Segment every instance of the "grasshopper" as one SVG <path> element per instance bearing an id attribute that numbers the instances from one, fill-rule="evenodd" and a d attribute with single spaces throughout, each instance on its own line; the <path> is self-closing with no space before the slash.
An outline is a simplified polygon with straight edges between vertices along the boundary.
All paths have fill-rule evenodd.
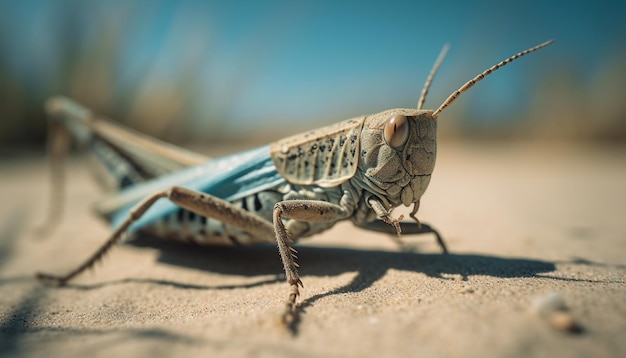
<path id="1" fill-rule="evenodd" d="M 361 228 L 400 235 L 402 216 L 394 218 L 391 211 L 400 205 L 413 206 L 410 215 L 412 221 L 403 223 L 405 234 L 434 233 L 444 253 L 448 250 L 438 233 L 428 225 L 420 223 L 416 216 L 421 198 L 428 186 L 435 166 L 437 117 L 463 93 L 492 72 L 520 57 L 547 46 L 554 41 L 548 41 L 514 55 L 482 72 L 454 92 L 435 111 L 422 109 L 430 85 L 447 51 L 445 46 L 426 80 L 416 109 L 391 109 L 376 114 L 358 117 L 283 139 L 262 147 L 215 159 L 211 159 L 127 129 L 93 113 L 69 99 L 60 97 L 50 99 L 45 105 L 52 127 L 51 141 L 53 177 L 59 178 L 61 158 L 66 150 L 70 134 L 90 146 L 95 155 L 113 176 L 120 190 L 99 203 L 97 211 L 109 220 L 115 229 L 103 245 L 80 266 L 63 276 L 39 273 L 37 278 L 62 285 L 89 268 L 128 232 L 142 231 L 182 241 L 213 245 L 244 245 L 262 243 L 277 243 L 290 291 L 286 304 L 285 321 L 293 318 L 302 283 L 298 270 L 296 251 L 290 245 L 300 239 L 329 229 L 340 220 L 349 220 Z M 53 199 L 58 201 L 61 190 L 60 179 L 55 179 L 52 192 Z"/>

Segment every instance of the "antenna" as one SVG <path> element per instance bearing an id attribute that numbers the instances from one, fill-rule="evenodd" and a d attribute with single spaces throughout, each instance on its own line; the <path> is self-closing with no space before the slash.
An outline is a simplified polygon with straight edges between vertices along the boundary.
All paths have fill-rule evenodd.
<path id="1" fill-rule="evenodd" d="M 438 109 L 433 112 L 432 116 L 435 120 L 441 112 L 448 106 L 456 100 L 460 94 L 466 91 L 477 83 L 496 70 L 513 61 L 527 54 L 531 53 L 549 45 L 555 41 L 551 40 L 541 44 L 518 53 L 495 65 L 481 73 L 466 83 L 461 87 L 449 96 L 441 105 Z"/>
<path id="2" fill-rule="evenodd" d="M 447 53 L 450 47 L 449 44 L 445 44 L 440 53 L 425 83 L 418 102 L 417 108 L 418 110 L 422 109 L 430 86 L 434 77 L 437 72 Z"/>

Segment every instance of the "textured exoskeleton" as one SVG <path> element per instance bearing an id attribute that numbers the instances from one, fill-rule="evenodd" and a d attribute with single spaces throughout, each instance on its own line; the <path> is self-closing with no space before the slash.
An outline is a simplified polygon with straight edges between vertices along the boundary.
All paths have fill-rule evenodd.
<path id="1" fill-rule="evenodd" d="M 402 217 L 392 218 L 392 210 L 400 205 L 413 206 L 410 216 L 415 220 L 402 224 L 404 233 L 435 233 L 444 253 L 447 249 L 440 237 L 430 226 L 420 223 L 415 216 L 422 196 L 428 187 L 435 164 L 437 149 L 437 119 L 440 113 L 462 93 L 493 71 L 519 57 L 547 46 L 549 41 L 508 58 L 480 74 L 456 91 L 435 111 L 422 109 L 430 83 L 444 55 L 443 51 L 430 74 L 416 109 L 395 109 L 356 118 L 286 138 L 262 147 L 220 158 L 212 159 L 181 149 L 127 129 L 95 115 L 85 108 L 66 98 L 53 98 L 46 104 L 53 128 L 51 139 L 54 172 L 59 173 L 59 158 L 63 153 L 69 133 L 91 147 L 96 157 L 102 162 L 119 186 L 120 191 L 98 203 L 98 212 L 108 218 L 115 229 L 111 236 L 97 252 L 78 268 L 63 276 L 39 274 L 40 279 L 64 283 L 93 265 L 126 232 L 143 231 L 197 244 L 238 245 L 261 243 L 277 243 L 291 291 L 284 319 L 292 320 L 301 282 L 291 244 L 301 238 L 327 230 L 340 220 L 349 220 L 363 228 L 400 235 Z M 55 181 L 55 193 L 60 192 L 59 181 Z"/>

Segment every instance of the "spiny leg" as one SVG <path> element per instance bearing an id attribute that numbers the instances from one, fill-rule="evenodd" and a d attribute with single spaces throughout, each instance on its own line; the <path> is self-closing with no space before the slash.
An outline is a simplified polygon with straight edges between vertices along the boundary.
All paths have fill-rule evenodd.
<path id="1" fill-rule="evenodd" d="M 73 278 L 91 267 L 120 240 L 132 223 L 136 221 L 157 201 L 162 198 L 167 198 L 174 203 L 183 208 L 203 216 L 210 217 L 232 226 L 254 234 L 259 237 L 269 240 L 274 240 L 274 229 L 271 223 L 256 215 L 242 209 L 228 202 L 204 193 L 180 187 L 172 187 L 172 188 L 152 194 L 132 208 L 128 216 L 107 240 L 91 257 L 78 267 L 65 275 L 60 276 L 38 273 L 37 276 L 40 280 L 52 282 L 63 285 Z"/>
<path id="2" fill-rule="evenodd" d="M 145 211 L 155 203 L 158 199 L 169 196 L 166 190 L 154 194 L 145 199 L 131 209 L 127 219 L 120 225 L 97 251 L 82 264 L 65 275 L 60 276 L 42 273 L 37 273 L 36 277 L 40 280 L 48 282 L 52 282 L 62 286 L 66 284 L 70 280 L 91 267 L 98 261 L 118 242 L 131 224 L 142 216 Z"/>
<path id="3" fill-rule="evenodd" d="M 368 203 L 382 221 L 395 229 L 396 236 L 393 237 L 394 241 L 402 248 L 404 248 L 404 244 L 400 239 L 402 232 L 400 227 L 400 223 L 404 216 L 400 215 L 397 219 L 391 216 L 391 210 L 386 209 L 380 201 L 373 197 L 368 200 Z M 415 220 L 415 224 L 409 227 L 409 223 L 405 223 L 405 234 L 416 234 L 433 233 L 436 237 L 437 242 L 441 248 L 443 253 L 448 253 L 447 247 L 440 234 L 434 229 L 428 225 L 422 224 L 420 222 L 415 215 L 419 208 L 419 201 L 414 204 L 412 211 L 409 216 Z M 375 221 L 375 222 L 358 225 L 361 227 L 370 230 L 393 233 L 388 228 Z"/>
<path id="4" fill-rule="evenodd" d="M 334 222 L 347 217 L 346 209 L 338 205 L 322 201 L 310 200 L 291 200 L 279 202 L 275 205 L 273 215 L 274 228 L 281 258 L 283 263 L 288 282 L 292 288 L 286 304 L 286 309 L 283 315 L 283 322 L 287 325 L 291 325 L 296 319 L 296 301 L 299 294 L 299 286 L 304 287 L 298 273 L 298 265 L 295 261 L 295 250 L 289 246 L 291 240 L 282 219 L 285 218 L 308 222 Z"/>
<path id="5" fill-rule="evenodd" d="M 376 212 L 377 216 L 386 223 L 394 227 L 396 231 L 397 238 L 401 238 L 402 231 L 400 225 L 401 220 L 405 217 L 401 215 L 397 218 L 393 218 L 391 215 L 391 210 L 386 209 L 382 203 L 378 200 L 373 197 L 368 200 L 368 203 L 372 209 Z"/>

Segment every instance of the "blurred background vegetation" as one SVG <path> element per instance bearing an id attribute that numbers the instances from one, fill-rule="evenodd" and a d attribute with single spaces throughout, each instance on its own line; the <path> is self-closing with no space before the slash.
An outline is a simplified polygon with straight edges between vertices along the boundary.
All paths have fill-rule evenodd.
<path id="1" fill-rule="evenodd" d="M 450 43 L 452 47 L 431 90 L 426 107 L 435 109 L 451 92 L 479 72 L 514 53 L 553 38 L 557 43 L 504 69 L 465 94 L 441 116 L 441 135 L 447 138 L 511 139 L 528 138 L 589 142 L 625 142 L 626 136 L 626 6 L 623 2 L 547 1 L 438 1 L 430 3 L 411 1 L 230 1 L 0 0 L 0 149 L 42 146 L 45 141 L 46 122 L 42 107 L 46 98 L 59 94 L 70 96 L 99 112 L 126 125 L 178 144 L 240 142 L 252 145 L 352 117 L 398 107 L 415 107 L 425 78 L 444 43 Z"/>

